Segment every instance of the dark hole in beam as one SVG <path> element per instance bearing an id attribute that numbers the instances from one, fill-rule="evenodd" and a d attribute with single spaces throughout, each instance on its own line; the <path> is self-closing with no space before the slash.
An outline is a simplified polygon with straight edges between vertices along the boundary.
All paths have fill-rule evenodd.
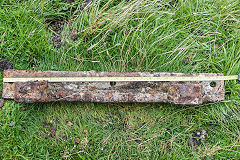
<path id="1" fill-rule="evenodd" d="M 116 82 L 110 82 L 111 87 L 112 86 L 115 86 L 116 84 Z"/>
<path id="2" fill-rule="evenodd" d="M 216 82 L 214 81 L 213 80 L 210 84 L 211 87 L 216 87 Z"/>

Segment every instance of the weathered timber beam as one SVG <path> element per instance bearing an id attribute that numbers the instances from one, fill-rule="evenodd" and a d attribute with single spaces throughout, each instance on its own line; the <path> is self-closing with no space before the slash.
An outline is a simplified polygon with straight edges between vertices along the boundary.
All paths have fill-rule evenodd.
<path id="1" fill-rule="evenodd" d="M 9 83 L 3 82 L 3 93 L 2 97 L 6 99 L 13 99 L 18 102 L 32 103 L 37 102 L 66 101 L 98 102 L 162 102 L 178 104 L 201 104 L 204 102 L 214 102 L 223 101 L 225 93 L 224 84 L 224 80 L 219 81 L 215 81 L 214 87 L 210 85 L 211 81 L 207 81 L 165 82 L 59 82 L 37 81 L 19 82 Z M 85 71 L 74 72 L 64 71 L 37 71 L 15 70 L 4 70 L 4 78 L 23 78 L 46 77 L 157 77 L 180 76 L 190 76 L 194 77 L 199 76 L 223 76 L 223 74 L 211 73 L 192 74 L 176 73 L 148 72 L 107 72 Z"/>

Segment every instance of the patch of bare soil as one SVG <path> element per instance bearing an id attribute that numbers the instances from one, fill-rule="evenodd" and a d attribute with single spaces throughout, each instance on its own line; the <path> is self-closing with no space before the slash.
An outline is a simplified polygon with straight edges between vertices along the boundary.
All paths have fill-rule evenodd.
<path id="1" fill-rule="evenodd" d="M 197 130 L 193 132 L 193 138 L 190 139 L 188 143 L 190 147 L 191 146 L 194 150 L 198 149 L 196 148 L 201 145 L 203 141 L 206 141 L 207 139 L 208 134 L 207 133 L 205 130 L 201 129 L 202 130 Z"/>
<path id="2" fill-rule="evenodd" d="M 60 48 L 62 44 L 62 38 L 61 34 L 64 27 L 64 22 L 60 20 L 54 20 L 49 24 L 48 28 L 51 29 L 49 30 L 53 32 L 51 41 L 49 42 L 52 43 L 55 48 Z"/>
<path id="3" fill-rule="evenodd" d="M 57 130 L 53 125 L 52 123 L 43 122 L 42 124 L 45 129 L 44 132 L 45 135 L 49 137 L 55 137 L 56 136 L 56 132 Z"/>
<path id="4" fill-rule="evenodd" d="M 49 29 L 52 33 L 53 31 L 52 38 L 52 40 L 51 38 L 50 43 L 52 43 L 55 48 L 60 48 L 62 46 L 62 42 L 63 42 L 61 34 L 63 30 L 65 24 L 67 20 L 67 16 L 66 18 L 65 16 L 66 20 L 61 19 L 47 20 L 46 19 L 46 23 L 51 23 L 48 26 Z M 73 29 L 70 34 L 70 38 L 74 40 L 76 40 L 78 38 L 78 34 L 76 30 Z M 82 3 L 83 8 L 81 9 L 83 9 L 89 6 L 89 4 L 93 1 L 91 0 L 85 0 L 83 4 Z M 66 0 L 67 3 L 74 3 L 74 0 Z M 67 12 L 65 11 L 67 10 L 63 11 L 61 12 Z M 69 10 L 71 9 L 70 7 Z"/>
<path id="5" fill-rule="evenodd" d="M 0 60 L 0 70 L 14 69 L 13 68 L 11 64 L 8 60 L 3 58 L 3 59 Z"/>

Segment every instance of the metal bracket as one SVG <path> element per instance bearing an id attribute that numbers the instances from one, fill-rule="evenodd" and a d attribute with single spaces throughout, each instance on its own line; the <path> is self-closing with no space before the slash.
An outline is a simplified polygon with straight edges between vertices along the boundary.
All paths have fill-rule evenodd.
<path id="1" fill-rule="evenodd" d="M 210 85 L 211 81 L 197 81 L 175 82 L 165 82 L 167 81 L 159 82 L 55 82 L 39 81 L 17 82 L 11 83 L 3 82 L 3 98 L 8 99 L 13 99 L 18 102 L 23 102 L 27 103 L 40 102 L 63 101 L 73 101 L 96 102 L 162 102 L 178 104 L 201 104 L 204 102 L 214 102 L 223 101 L 225 93 L 224 84 L 224 80 L 214 82 L 216 82 L 214 86 Z M 60 71 L 33 71 L 11 70 L 4 70 L 4 78 L 17 78 L 40 77 L 153 77 L 176 76 L 194 76 L 192 77 L 201 76 L 221 76 L 224 74 L 207 73 L 195 74 L 173 73 L 149 72 L 107 72 L 85 71 L 74 72 Z"/>

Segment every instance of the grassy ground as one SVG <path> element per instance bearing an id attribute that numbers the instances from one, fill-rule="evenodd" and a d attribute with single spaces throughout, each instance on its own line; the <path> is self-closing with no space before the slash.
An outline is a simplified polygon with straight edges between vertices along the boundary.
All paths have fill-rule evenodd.
<path id="1" fill-rule="evenodd" d="M 12 64 L 14 69 L 35 70 L 66 70 L 77 71 L 86 70 L 109 71 L 151 71 L 195 73 L 205 72 L 222 73 L 226 75 L 234 75 L 239 73 L 240 65 L 240 1 L 236 0 L 205 0 L 185 0 L 143 1 L 139 0 L 125 1 L 103 0 L 91 2 L 88 6 L 83 1 L 77 0 L 73 3 L 68 3 L 64 1 L 48 0 L 23 1 L 19 0 L 0 0 L 0 58 L 7 58 Z M 213 104 L 206 103 L 200 106 L 185 106 L 165 104 L 130 103 L 126 104 L 74 103 L 64 103 L 23 104 L 5 100 L 5 105 L 0 111 L 0 159 L 7 159 L 240 159 L 240 83 L 235 81 L 225 82 L 226 94 L 224 102 Z M 55 32 L 47 27 L 50 22 L 55 19 L 65 22 L 65 27 L 61 33 L 62 39 L 62 48 L 54 48 L 50 42 Z M 199 145 L 189 146 L 194 131 L 201 129 L 207 131 L 208 138 Z M 78 33 L 78 38 L 73 40 L 69 34 L 74 30 Z"/>

